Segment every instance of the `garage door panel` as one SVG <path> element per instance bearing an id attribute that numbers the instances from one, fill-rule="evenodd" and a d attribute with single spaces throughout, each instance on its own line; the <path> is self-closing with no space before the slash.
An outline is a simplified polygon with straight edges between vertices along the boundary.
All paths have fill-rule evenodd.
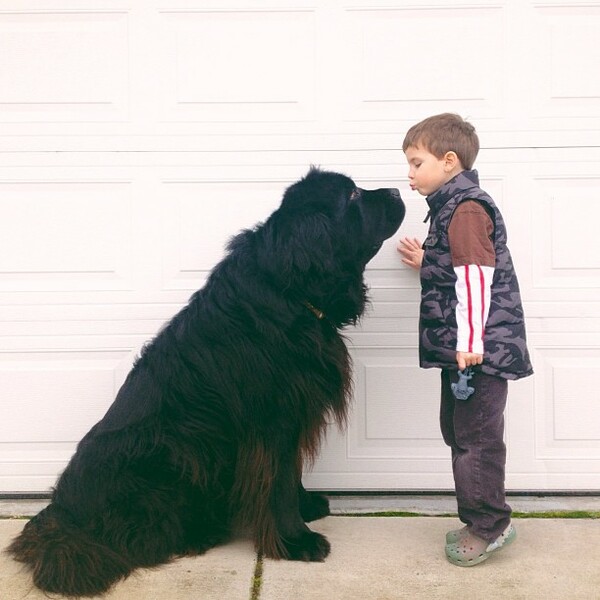
<path id="1" fill-rule="evenodd" d="M 538 33 L 535 37 L 537 42 L 530 47 L 534 55 L 534 63 L 540 67 L 535 71 L 534 80 L 540 84 L 533 87 L 534 110 L 537 117 L 600 117 L 600 80 L 590 74 L 597 71 L 600 60 L 600 48 L 597 42 L 597 33 L 600 26 L 600 7 L 592 5 L 587 6 L 583 5 L 575 6 L 560 2 L 555 5 L 548 3 L 540 3 L 535 6 L 532 20 L 533 26 Z"/>
<path id="2" fill-rule="evenodd" d="M 249 10 L 187 9 L 160 12 L 165 49 L 161 85 L 166 120 L 205 121 L 291 121 L 308 119 L 314 115 L 316 82 L 315 19 L 313 10 L 271 10 L 254 8 Z"/>
<path id="3" fill-rule="evenodd" d="M 131 229 L 132 207 L 128 183 L 37 181 L 21 181 L 17 183 L 0 182 L 3 221 L 0 239 L 0 288 L 6 291 L 37 290 L 100 289 L 124 289 L 131 286 Z"/>
<path id="4" fill-rule="evenodd" d="M 600 247 L 594 241 L 597 235 L 596 224 L 600 218 L 600 206 L 597 201 L 600 194 L 600 178 L 591 176 L 585 177 L 572 177 L 567 176 L 536 180 L 541 192 L 532 205 L 537 217 L 534 221 L 534 232 L 540 244 L 534 255 L 534 285 L 548 287 L 590 288 L 600 286 Z"/>
<path id="5" fill-rule="evenodd" d="M 0 423 L 0 454 L 4 459 L 0 464 L 0 478 L 7 473 L 5 450 L 11 456 L 15 444 L 19 443 L 26 455 L 16 459 L 19 463 L 36 445 L 52 443 L 61 445 L 78 442 L 94 423 L 106 412 L 123 380 L 125 374 L 131 365 L 132 353 L 123 351 L 51 352 L 3 352 L 0 368 L 0 382 L 6 402 L 3 408 L 3 417 Z"/>
<path id="6" fill-rule="evenodd" d="M 50 489 L 72 455 L 78 442 L 93 425 L 105 414 L 129 370 L 142 342 L 138 340 L 134 347 L 119 350 L 98 348 L 99 335 L 82 340 L 96 343 L 84 349 L 60 348 L 60 341 L 52 338 L 31 338 L 41 346 L 46 343 L 46 350 L 25 350 L 0 353 L 0 387 L 3 399 L 3 410 L 0 422 L 0 492 L 13 492 L 44 491 Z M 50 350 L 53 341 L 57 347 Z"/>
<path id="7" fill-rule="evenodd" d="M 0 121 L 17 122 L 41 121 L 45 122 L 72 121 L 126 120 L 128 113 L 128 17 L 126 12 L 39 10 L 8 11 L 0 15 L 0 54 L 4 57 L 0 64 Z"/>
<path id="8" fill-rule="evenodd" d="M 426 401 L 426 406 L 415 406 L 415 400 L 428 392 L 435 398 L 437 387 L 437 381 L 433 380 L 416 366 L 412 350 L 408 357 L 395 356 L 373 357 L 362 356 L 357 368 L 363 368 L 364 386 L 362 399 L 364 403 L 366 416 L 362 433 L 364 440 L 382 440 L 393 439 L 414 440 L 439 440 L 439 431 L 435 422 L 436 410 L 431 410 L 431 403 Z M 434 418 L 416 419 L 417 415 Z M 390 394 L 390 390 L 397 390 L 397 396 Z"/>
<path id="9" fill-rule="evenodd" d="M 488 71 L 499 74 L 503 71 L 502 56 L 504 52 L 504 9 L 499 6 L 432 6 L 422 9 L 413 6 L 392 8 L 379 6 L 350 8 L 346 11 L 347 49 L 350 54 L 347 82 L 352 82 L 345 97 L 346 118 L 370 120 L 412 118 L 416 121 L 423 115 L 446 111 L 449 104 L 459 103 L 464 111 L 487 117 L 503 117 L 502 78 L 498 76 L 483 78 L 457 74 L 457 69 L 439 69 L 440 61 L 446 60 L 449 34 L 452 38 L 452 52 L 455 57 L 469 56 L 469 72 Z M 427 43 L 423 44 L 423 31 L 427 31 Z"/>
<path id="10" fill-rule="evenodd" d="M 597 382 L 600 375 L 600 346 L 590 347 L 537 348 L 536 356 L 536 367 L 537 371 L 535 401 L 536 446 L 535 459 L 600 459 L 600 421 L 598 417 L 598 391 Z"/>
<path id="11" fill-rule="evenodd" d="M 383 458 L 400 459 L 418 457 L 424 458 L 432 452 L 439 457 L 445 454 L 438 425 L 439 385 L 439 372 L 419 370 L 415 348 L 380 348 L 367 346 L 367 335 L 359 341 L 355 340 L 352 346 L 355 382 L 353 415 L 348 434 L 347 459 L 359 461 Z"/>
<path id="12" fill-rule="evenodd" d="M 231 237 L 243 229 L 252 228 L 256 223 L 264 221 L 280 204 L 284 185 L 280 183 L 238 181 L 234 182 L 163 181 L 161 187 L 161 204 L 163 231 L 161 238 L 164 242 L 162 250 L 164 272 L 162 289 L 193 289 L 200 286 L 202 281 L 225 254 L 225 247 Z"/>

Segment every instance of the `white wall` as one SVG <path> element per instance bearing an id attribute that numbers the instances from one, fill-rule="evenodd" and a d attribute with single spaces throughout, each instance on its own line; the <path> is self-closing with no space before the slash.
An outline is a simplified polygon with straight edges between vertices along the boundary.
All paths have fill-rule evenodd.
<path id="1" fill-rule="evenodd" d="M 283 189 L 315 164 L 349 173 L 362 187 L 399 186 L 409 209 L 401 235 L 424 235 L 425 200 L 408 190 L 401 142 L 409 125 L 442 110 L 460 112 L 477 126 L 483 148 L 477 163 L 483 184 L 502 208 L 522 288 L 536 377 L 511 384 L 507 418 L 509 489 L 596 489 L 600 487 L 600 341 L 600 247 L 596 232 L 600 217 L 600 45 L 600 2 L 498 0 L 358 2 L 354 0 L 279 1 L 17 0 L 0 4 L 0 492 L 48 490 L 74 450 L 75 444 L 108 407 L 140 347 L 189 297 L 221 255 L 228 236 L 264 217 L 278 204 Z M 416 274 L 401 266 L 391 239 L 369 266 L 373 305 L 368 317 L 350 336 L 356 369 L 356 399 L 348 433 L 332 432 L 320 461 L 306 478 L 307 485 L 329 489 L 451 489 L 450 461 L 437 427 L 438 373 L 417 369 L 416 338 L 419 286 Z"/>

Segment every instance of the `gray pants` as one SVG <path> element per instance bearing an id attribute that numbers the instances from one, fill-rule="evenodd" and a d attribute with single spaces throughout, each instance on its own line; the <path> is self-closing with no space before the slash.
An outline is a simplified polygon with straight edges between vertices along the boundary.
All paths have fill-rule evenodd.
<path id="1" fill-rule="evenodd" d="M 506 447 L 503 439 L 504 429 L 504 413 L 507 397 L 507 380 L 477 372 L 468 383 L 476 390 L 467 400 L 456 400 L 449 385 L 458 379 L 456 370 L 442 370 L 440 422 L 444 441 L 451 448 L 453 472 L 460 520 L 469 526 L 473 534 L 489 542 L 494 541 L 510 523 L 511 509 L 505 501 L 505 477 Z"/>

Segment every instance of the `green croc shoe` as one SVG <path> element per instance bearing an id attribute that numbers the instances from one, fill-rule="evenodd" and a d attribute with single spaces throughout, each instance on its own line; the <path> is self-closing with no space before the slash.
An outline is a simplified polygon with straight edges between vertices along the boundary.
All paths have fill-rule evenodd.
<path id="1" fill-rule="evenodd" d="M 482 539 L 469 533 L 454 543 L 447 544 L 445 550 L 447 559 L 454 565 L 467 567 L 476 565 L 488 559 L 491 554 L 500 550 L 514 541 L 516 537 L 516 530 L 512 524 L 511 523 L 495 541 L 489 543 Z"/>
<path id="2" fill-rule="evenodd" d="M 452 530 L 446 533 L 446 544 L 451 544 L 457 542 L 468 534 L 468 526 L 466 525 L 459 529 Z"/>

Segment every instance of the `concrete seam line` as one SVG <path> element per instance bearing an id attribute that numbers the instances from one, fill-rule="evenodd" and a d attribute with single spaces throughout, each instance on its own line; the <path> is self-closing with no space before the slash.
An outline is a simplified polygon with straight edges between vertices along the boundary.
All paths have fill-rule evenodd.
<path id="1" fill-rule="evenodd" d="M 253 577 L 252 579 L 250 593 L 251 591 L 250 600 L 259 600 L 261 591 L 262 584 L 263 564 L 263 556 L 261 552 L 258 552 L 257 555 Z"/>

